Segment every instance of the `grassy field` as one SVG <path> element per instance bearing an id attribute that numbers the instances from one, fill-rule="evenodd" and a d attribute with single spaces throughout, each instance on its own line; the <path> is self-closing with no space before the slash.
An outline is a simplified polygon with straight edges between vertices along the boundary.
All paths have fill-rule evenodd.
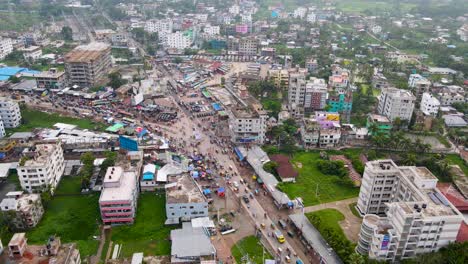
<path id="1" fill-rule="evenodd" d="M 356 210 L 357 203 L 355 202 L 356 203 L 352 203 L 348 205 L 354 216 L 355 215 L 357 217 L 362 218 L 362 217 L 359 213 L 357 209 Z"/>
<path id="2" fill-rule="evenodd" d="M 338 176 L 325 175 L 317 169 L 316 163 L 320 158 L 319 152 L 299 152 L 293 157 L 292 161 L 299 171 L 299 175 L 295 183 L 284 183 L 279 186 L 291 199 L 298 197 L 302 197 L 306 206 L 314 205 L 324 203 L 355 197 L 359 194 L 359 188 L 341 184 L 340 179 Z"/>
<path id="3" fill-rule="evenodd" d="M 445 157 L 449 164 L 461 166 L 459 167 L 462 169 L 466 176 L 468 176 L 468 164 L 457 154 L 447 154 Z"/>
<path id="4" fill-rule="evenodd" d="M 350 255 L 354 253 L 355 246 L 352 242 L 348 240 L 339 224 L 339 222 L 345 219 L 344 215 L 336 209 L 325 209 L 317 211 L 311 213 L 307 213 L 306 216 L 309 220 L 317 229 L 328 243 L 335 251 L 344 263 L 349 263 L 349 259 Z"/>
<path id="5" fill-rule="evenodd" d="M 27 108 L 21 110 L 23 120 L 23 124 L 17 128 L 11 129 L 6 129 L 6 133 L 9 134 L 16 132 L 21 132 L 30 131 L 36 128 L 50 128 L 56 123 L 65 123 L 77 125 L 79 128 L 86 129 L 96 129 L 100 130 L 104 129 L 104 124 L 99 124 L 92 121 L 88 119 L 82 119 L 65 116 L 55 113 L 48 113 L 34 110 Z"/>
<path id="6" fill-rule="evenodd" d="M 6 13 L 2 12 L 1 14 L 0 12 L 0 28 L 7 31 L 11 30 L 12 31 L 16 31 L 20 32 L 28 30 L 33 25 L 38 23 L 40 19 L 38 15 L 39 14 L 31 13 L 20 13 L 10 12 Z"/>
<path id="7" fill-rule="evenodd" d="M 92 238 L 98 235 L 98 227 L 100 220 L 98 204 L 99 194 L 79 195 L 74 195 L 80 188 L 79 182 L 72 178 L 66 177 L 63 178 L 56 193 L 64 194 L 69 190 L 73 191 L 71 195 L 62 196 L 60 195 L 55 196 L 49 203 L 45 213 L 41 221 L 33 230 L 29 231 L 27 235 L 29 244 L 44 244 L 51 235 L 58 235 L 64 243 L 71 242 L 77 242 L 82 258 L 96 253 L 98 245 L 98 241 Z"/>
<path id="8" fill-rule="evenodd" d="M 112 239 L 113 243 L 122 245 L 121 257 L 131 257 L 134 252 L 144 252 L 145 255 L 169 255 L 171 243 L 170 244 L 169 237 L 171 228 L 164 225 L 166 217 L 165 210 L 165 198 L 164 194 L 155 195 L 154 193 L 142 193 L 139 199 L 136 220 L 134 224 L 130 226 L 118 226 L 112 228 Z"/>
<path id="9" fill-rule="evenodd" d="M 265 251 L 264 257 L 262 248 L 264 248 L 260 241 L 257 237 L 253 236 L 248 236 L 241 240 L 233 246 L 231 250 L 232 254 L 236 260 L 237 263 L 245 263 L 247 262 L 242 260 L 242 257 L 248 254 L 250 259 L 251 263 L 258 264 L 263 264 L 263 257 L 266 259 L 274 259 L 271 255 L 265 248 L 264 253 Z"/>
<path id="10" fill-rule="evenodd" d="M 391 1 L 383 1 L 361 0 L 338 0 L 337 3 L 337 8 L 344 12 L 359 13 L 363 15 L 366 10 L 373 12 L 389 11 L 394 8 L 394 6 Z M 415 4 L 407 3 L 400 3 L 400 9 L 406 12 L 417 6 Z"/>

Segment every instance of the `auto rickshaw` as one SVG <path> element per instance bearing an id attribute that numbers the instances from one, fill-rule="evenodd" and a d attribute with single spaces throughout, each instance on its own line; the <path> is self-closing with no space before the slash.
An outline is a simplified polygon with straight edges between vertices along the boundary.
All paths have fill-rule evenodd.
<path id="1" fill-rule="evenodd" d="M 262 229 L 265 229 L 266 226 L 265 223 L 261 223 L 260 225 Z"/>

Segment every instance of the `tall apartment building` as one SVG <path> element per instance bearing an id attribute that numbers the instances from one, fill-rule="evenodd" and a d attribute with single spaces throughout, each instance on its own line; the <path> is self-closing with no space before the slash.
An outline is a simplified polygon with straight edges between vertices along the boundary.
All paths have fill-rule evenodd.
<path id="1" fill-rule="evenodd" d="M 304 106 L 306 87 L 306 78 L 305 74 L 299 73 L 292 73 L 289 75 L 288 88 L 288 104 L 293 116 L 300 117 L 304 115 Z"/>
<path id="2" fill-rule="evenodd" d="M 208 202 L 201 189 L 192 177 L 187 174 L 183 174 L 172 177 L 171 182 L 166 185 L 166 218 L 167 216 L 166 224 L 172 223 L 172 224 L 181 222 L 179 220 L 185 221 L 190 220 L 193 218 L 204 217 L 208 216 Z"/>
<path id="3" fill-rule="evenodd" d="M 238 51 L 240 55 L 257 55 L 258 52 L 259 42 L 256 38 L 246 37 L 244 38 L 240 38 L 239 41 Z"/>
<path id="4" fill-rule="evenodd" d="M 324 79 L 320 79 L 315 77 L 312 77 L 307 81 L 306 86 L 304 105 L 305 111 L 308 112 L 319 110 L 323 110 L 326 105 L 327 93 L 328 95 L 327 85 Z"/>
<path id="5" fill-rule="evenodd" d="M 139 193 L 137 177 L 136 173 L 133 171 L 126 171 L 121 167 L 109 167 L 106 172 L 103 182 L 103 188 L 100 195 L 99 204 L 101 217 L 104 224 L 118 225 L 121 224 L 133 224 L 136 215 L 138 194 Z"/>
<path id="6" fill-rule="evenodd" d="M 20 108 L 17 102 L 16 102 L 4 97 L 0 97 L 0 116 L 1 120 L 3 123 L 4 128 L 14 128 L 18 127 L 21 123 L 21 113 Z"/>
<path id="7" fill-rule="evenodd" d="M 247 143 L 252 143 L 263 144 L 265 140 L 266 127 L 266 123 L 268 116 L 265 111 L 247 108 L 232 108 L 229 118 L 229 126 L 231 133 L 231 141 L 238 144 Z"/>
<path id="8" fill-rule="evenodd" d="M 163 37 L 164 48 L 183 49 L 189 48 L 192 46 L 193 42 L 193 32 L 191 31 L 184 31 L 186 32 L 176 31 L 178 32 L 170 33 L 166 34 L 164 38 Z"/>
<path id="9" fill-rule="evenodd" d="M 461 225 L 464 220 L 463 216 L 442 194 L 436 187 L 437 179 L 426 167 L 399 167 L 391 160 L 376 160 L 366 164 L 357 205 L 358 210 L 363 214 L 365 214 L 361 228 L 358 245 L 356 249 L 360 254 L 367 255 L 372 259 L 391 262 L 397 262 L 404 259 L 412 258 L 418 254 L 436 251 L 441 248 L 456 240 Z"/>
<path id="10" fill-rule="evenodd" d="M 5 58 L 6 56 L 13 52 L 13 43 L 11 39 L 9 38 L 4 38 L 0 37 L 0 60 L 6 59 Z"/>
<path id="11" fill-rule="evenodd" d="M 23 151 L 23 156 L 20 160 L 17 171 L 21 186 L 26 191 L 30 192 L 42 191 L 48 188 L 53 192 L 59 183 L 63 174 L 65 166 L 62 146 L 59 140 L 56 144 L 39 144 Z"/>
<path id="12" fill-rule="evenodd" d="M 398 116 L 402 120 L 410 120 L 413 112 L 416 99 L 414 95 L 410 91 L 394 88 L 386 88 L 388 89 L 383 89 L 379 97 L 378 109 L 378 113 L 385 116 L 393 122 Z"/>
<path id="13" fill-rule="evenodd" d="M 173 29 L 173 23 L 172 19 L 161 19 L 159 20 L 150 20 L 146 21 L 144 26 L 144 30 L 148 32 L 154 33 L 156 32 L 160 38 L 162 38 L 167 34 L 172 33 Z"/>
<path id="14" fill-rule="evenodd" d="M 77 85 L 81 87 L 92 87 L 99 84 L 109 71 L 112 65 L 111 58 L 111 50 L 110 45 L 104 43 L 94 42 L 89 44 L 79 46 L 74 49 L 65 55 L 65 70 L 67 78 L 70 84 Z"/>
<path id="15" fill-rule="evenodd" d="M 412 91 L 416 98 L 417 102 L 420 102 L 424 93 L 426 93 L 430 92 L 431 85 L 432 85 L 430 81 L 427 79 L 418 74 L 411 74 L 408 81 L 408 85 L 412 90 Z"/>
<path id="16" fill-rule="evenodd" d="M 24 194 L 21 190 L 16 192 L 8 192 L 5 197 L 0 203 L 0 209 L 4 214 L 9 215 L 8 212 L 12 212 L 12 217 L 7 220 L 19 230 L 23 230 L 35 227 L 43 216 L 44 211 L 39 194 Z"/>
<path id="17" fill-rule="evenodd" d="M 427 116 L 432 116 L 436 117 L 440 108 L 440 104 L 439 100 L 429 93 L 423 93 L 421 102 L 420 106 L 420 110 Z"/>
<path id="18" fill-rule="evenodd" d="M 279 88 L 285 89 L 289 87 L 289 71 L 285 69 L 273 69 L 268 71 L 268 78 L 275 83 L 275 85 Z"/>

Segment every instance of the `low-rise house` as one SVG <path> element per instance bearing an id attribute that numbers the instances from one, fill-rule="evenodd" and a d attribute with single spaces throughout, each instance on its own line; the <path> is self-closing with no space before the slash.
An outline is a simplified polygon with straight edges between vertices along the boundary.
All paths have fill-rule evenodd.
<path id="1" fill-rule="evenodd" d="M 37 46 L 29 46 L 31 47 L 24 48 L 21 50 L 23 53 L 24 59 L 28 61 L 33 61 L 33 62 L 40 58 L 42 55 L 42 51 L 41 47 Z"/>
<path id="2" fill-rule="evenodd" d="M 65 264 L 81 264 L 81 258 L 80 253 L 75 243 L 62 244 L 60 237 L 50 236 L 45 245 L 28 245 L 25 233 L 16 233 L 10 241 L 8 247 L 10 259 L 15 263 L 42 263 Z"/>
<path id="3" fill-rule="evenodd" d="M 298 176 L 298 172 L 295 170 L 290 161 L 289 157 L 282 154 L 271 155 L 270 159 L 278 164 L 278 166 L 276 170 L 278 175 L 284 183 L 285 182 L 295 182 L 296 177 Z"/>
<path id="4" fill-rule="evenodd" d="M 366 125 L 367 130 L 368 128 L 368 134 L 372 136 L 372 135 L 379 134 L 389 134 L 392 128 L 392 124 L 390 120 L 385 116 L 380 115 L 376 114 L 369 114 L 367 118 Z"/>
<path id="5" fill-rule="evenodd" d="M 133 171 L 126 171 L 121 167 L 109 167 L 104 178 L 99 203 L 102 221 L 105 224 L 117 225 L 122 224 L 133 224 L 136 215 L 138 194 L 139 193 L 137 181 L 137 174 Z"/>
<path id="6" fill-rule="evenodd" d="M 35 81 L 36 79 L 36 84 L 38 88 L 53 89 L 58 89 L 63 88 L 66 83 L 65 82 L 65 72 L 59 71 L 55 68 L 51 68 L 48 72 L 43 72 L 34 75 Z"/>
<path id="7" fill-rule="evenodd" d="M 140 187 L 142 191 L 153 191 L 157 184 L 156 178 L 157 166 L 153 164 L 146 164 L 143 168 L 142 179 L 141 177 L 140 183 Z"/>
<path id="8" fill-rule="evenodd" d="M 23 230 L 35 227 L 43 216 L 44 211 L 39 194 L 25 194 L 21 191 L 16 192 L 8 192 L 5 197 L 0 203 L 0 208 L 3 214 L 7 217 L 7 221 L 18 230 Z"/>
<path id="9" fill-rule="evenodd" d="M 212 244 L 203 227 L 193 227 L 191 222 L 184 222 L 181 229 L 172 230 L 170 235 L 172 243 L 171 250 L 171 263 L 198 263 L 206 261 L 215 261 L 216 257 L 216 249 Z"/>
<path id="10" fill-rule="evenodd" d="M 53 193 L 58 185 L 64 172 L 65 167 L 64 162 L 63 150 L 60 141 L 58 141 L 54 144 L 39 144 L 27 149 L 23 150 L 23 156 L 20 161 L 17 170 L 21 186 L 25 190 L 29 192 L 41 191 L 45 191 L 47 190 Z"/>
<path id="11" fill-rule="evenodd" d="M 208 202 L 206 198 L 203 194 L 199 186 L 189 174 L 184 173 L 173 177 L 172 176 L 171 183 L 166 184 L 166 218 L 167 216 L 166 224 L 176 224 L 182 221 L 187 221 L 195 218 L 208 216 Z"/>

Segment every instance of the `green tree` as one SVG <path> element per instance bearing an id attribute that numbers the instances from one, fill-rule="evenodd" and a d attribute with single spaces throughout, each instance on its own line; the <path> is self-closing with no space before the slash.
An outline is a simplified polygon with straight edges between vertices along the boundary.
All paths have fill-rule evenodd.
<path id="1" fill-rule="evenodd" d="M 18 79 L 18 77 L 13 75 L 14 76 L 10 76 L 8 80 L 12 83 L 15 84 L 20 82 L 21 81 L 19 77 Z"/>
<path id="2" fill-rule="evenodd" d="M 63 27 L 62 27 L 61 31 L 60 35 L 61 33 L 62 38 L 66 41 L 72 41 L 73 39 L 73 33 L 72 28 L 68 27 L 69 26 L 65 26 Z"/>
<path id="3" fill-rule="evenodd" d="M 122 78 L 121 73 L 117 71 L 109 74 L 108 76 L 110 80 L 108 84 L 110 86 L 115 89 L 116 89 L 123 85 L 127 83 L 127 81 L 123 79 Z"/>

